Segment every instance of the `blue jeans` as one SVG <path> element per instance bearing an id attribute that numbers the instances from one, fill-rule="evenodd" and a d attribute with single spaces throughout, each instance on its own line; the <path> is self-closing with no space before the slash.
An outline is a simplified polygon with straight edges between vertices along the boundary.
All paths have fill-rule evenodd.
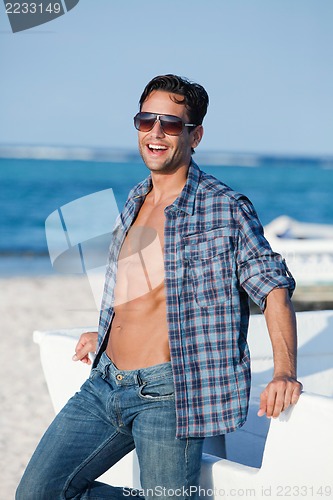
<path id="1" fill-rule="evenodd" d="M 25 471 L 16 493 L 16 500 L 101 499 L 147 498 L 151 499 L 172 498 L 196 498 L 200 472 L 203 438 L 175 439 L 176 420 L 173 382 L 171 364 L 166 363 L 138 370 L 118 370 L 104 352 L 97 368 L 93 369 L 89 378 L 56 417 L 41 440 Z M 141 489 L 137 491 L 115 487 L 94 480 L 102 474 L 136 447 L 140 469 Z"/>

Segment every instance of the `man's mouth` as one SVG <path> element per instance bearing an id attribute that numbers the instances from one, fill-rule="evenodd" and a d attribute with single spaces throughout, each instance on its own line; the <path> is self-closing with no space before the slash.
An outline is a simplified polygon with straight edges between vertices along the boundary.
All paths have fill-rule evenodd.
<path id="1" fill-rule="evenodd" d="M 154 152 L 158 151 L 162 151 L 167 150 L 167 147 L 163 145 L 155 144 L 148 144 L 147 146 L 149 150 Z"/>

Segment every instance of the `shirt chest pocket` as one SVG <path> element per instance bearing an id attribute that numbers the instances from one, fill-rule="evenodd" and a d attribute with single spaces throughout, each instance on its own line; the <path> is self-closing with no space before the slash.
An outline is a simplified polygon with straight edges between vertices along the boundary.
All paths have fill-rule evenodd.
<path id="1" fill-rule="evenodd" d="M 186 264 L 188 284 L 194 294 L 196 301 L 200 307 L 215 307 L 229 302 L 231 297 L 231 289 L 233 272 L 232 245 L 231 235 L 227 228 L 221 228 L 197 235 L 188 236 L 184 238 L 185 242 L 185 248 L 184 253 Z"/>

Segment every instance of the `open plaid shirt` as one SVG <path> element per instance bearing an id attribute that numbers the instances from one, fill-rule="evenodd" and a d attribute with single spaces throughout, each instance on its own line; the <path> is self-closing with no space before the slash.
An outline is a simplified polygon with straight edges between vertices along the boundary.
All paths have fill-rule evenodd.
<path id="1" fill-rule="evenodd" d="M 248 296 L 264 310 L 266 297 L 273 288 L 289 288 L 290 295 L 295 288 L 295 283 L 280 255 L 273 252 L 264 236 L 261 224 L 251 203 L 245 196 L 234 191 L 212 176 L 205 173 L 192 161 L 189 168 L 187 181 L 179 197 L 165 209 L 165 242 L 164 255 L 168 332 L 174 380 L 178 438 L 219 435 L 231 431 L 244 424 L 247 414 L 250 384 L 250 363 L 247 336 L 249 313 Z M 152 185 L 150 176 L 132 190 L 115 227 L 110 248 L 99 326 L 99 355 L 105 347 L 114 312 L 113 304 L 118 258 L 122 243 L 144 200 Z"/>

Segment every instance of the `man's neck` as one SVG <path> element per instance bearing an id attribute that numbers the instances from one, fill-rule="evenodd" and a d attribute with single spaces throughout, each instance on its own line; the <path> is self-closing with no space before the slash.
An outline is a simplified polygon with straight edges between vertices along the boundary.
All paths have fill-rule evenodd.
<path id="1" fill-rule="evenodd" d="M 168 174 L 163 174 L 156 172 L 152 172 L 151 176 L 153 185 L 152 189 L 150 193 L 152 202 L 155 204 L 159 204 L 165 200 L 172 198 L 176 199 L 185 186 L 189 167 L 183 167 L 185 168 L 180 168 L 176 171 L 172 173 Z"/>

